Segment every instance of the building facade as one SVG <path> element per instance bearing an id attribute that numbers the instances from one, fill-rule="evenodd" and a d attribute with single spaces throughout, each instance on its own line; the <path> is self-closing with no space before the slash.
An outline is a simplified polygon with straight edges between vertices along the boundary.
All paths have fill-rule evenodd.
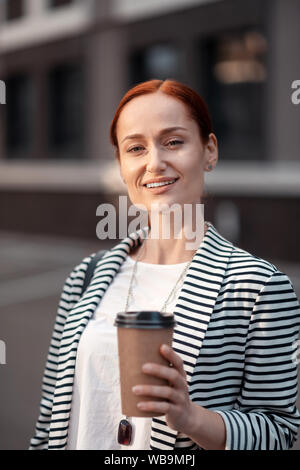
<path id="1" fill-rule="evenodd" d="M 174 78 L 192 86 L 205 98 L 212 115 L 215 132 L 219 140 L 220 160 L 216 169 L 206 179 L 206 218 L 214 222 L 223 234 L 244 248 L 264 257 L 299 262 L 298 239 L 300 235 L 299 209 L 300 191 L 300 164 L 299 159 L 300 137 L 300 107 L 292 102 L 292 83 L 300 77 L 298 57 L 300 4 L 298 0 L 221 0 L 217 1 L 189 0 L 140 0 L 3 0 L 0 4 L 0 78 L 6 85 L 6 104 L 0 105 L 0 229 L 92 238 L 96 236 L 96 208 L 101 202 L 112 201 L 117 204 L 117 195 L 126 194 L 109 140 L 109 127 L 116 107 L 123 94 L 135 83 L 152 78 Z"/>

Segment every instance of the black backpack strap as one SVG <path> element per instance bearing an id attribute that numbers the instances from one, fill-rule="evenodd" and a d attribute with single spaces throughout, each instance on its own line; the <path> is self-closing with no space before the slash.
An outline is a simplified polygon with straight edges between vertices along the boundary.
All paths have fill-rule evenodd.
<path id="1" fill-rule="evenodd" d="M 91 280 L 96 266 L 98 262 L 104 255 L 107 251 L 108 250 L 99 250 L 101 251 L 97 252 L 91 260 L 88 266 L 85 276 L 84 283 L 82 289 L 82 294 L 80 295 L 83 295 L 89 284 Z"/>

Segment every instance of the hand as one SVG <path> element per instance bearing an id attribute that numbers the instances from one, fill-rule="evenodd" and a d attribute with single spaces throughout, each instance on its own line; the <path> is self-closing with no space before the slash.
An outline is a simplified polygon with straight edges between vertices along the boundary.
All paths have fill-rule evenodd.
<path id="1" fill-rule="evenodd" d="M 166 379 L 170 384 L 164 386 L 152 385 L 138 385 L 133 388 L 133 392 L 137 395 L 159 397 L 167 401 L 151 401 L 139 402 L 137 406 L 141 410 L 146 411 L 157 412 L 165 414 L 167 423 L 170 428 L 180 432 L 187 433 L 189 428 L 189 423 L 193 416 L 193 404 L 190 400 L 186 376 L 183 366 L 183 362 L 181 358 L 173 349 L 166 345 L 162 345 L 159 352 L 166 358 L 168 362 L 172 364 L 172 367 L 165 366 L 153 363 L 147 363 L 142 366 L 142 371 L 147 374 Z"/>

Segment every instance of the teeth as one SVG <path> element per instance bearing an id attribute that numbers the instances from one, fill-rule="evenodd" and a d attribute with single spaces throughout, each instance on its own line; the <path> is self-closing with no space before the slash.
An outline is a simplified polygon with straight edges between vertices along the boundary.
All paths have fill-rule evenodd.
<path id="1" fill-rule="evenodd" d="M 167 182 L 155 183 L 153 183 L 147 184 L 146 187 L 149 188 L 162 186 L 174 183 L 176 181 L 175 179 Z"/>

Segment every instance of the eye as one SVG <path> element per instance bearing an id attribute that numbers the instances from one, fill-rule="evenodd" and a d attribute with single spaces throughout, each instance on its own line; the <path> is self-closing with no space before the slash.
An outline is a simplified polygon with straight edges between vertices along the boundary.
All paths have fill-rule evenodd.
<path id="1" fill-rule="evenodd" d="M 142 149 L 142 146 L 135 146 L 133 147 L 129 149 L 128 148 L 128 152 L 134 153 L 138 153 L 134 150 L 138 149 Z"/>
<path id="2" fill-rule="evenodd" d="M 170 141 L 166 144 L 171 146 L 172 146 L 172 147 L 179 144 L 183 144 L 183 141 L 182 141 L 175 139 Z M 173 145 L 170 145 L 171 144 Z"/>

